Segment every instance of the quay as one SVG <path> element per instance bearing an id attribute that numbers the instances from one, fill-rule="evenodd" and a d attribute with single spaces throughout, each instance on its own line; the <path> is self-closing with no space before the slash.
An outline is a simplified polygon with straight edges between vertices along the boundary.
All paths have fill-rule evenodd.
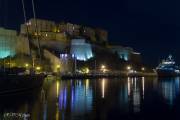
<path id="1" fill-rule="evenodd" d="M 85 74 L 79 73 L 65 74 L 61 75 L 61 79 L 65 79 L 63 80 L 70 79 L 89 79 L 104 78 L 113 78 L 128 77 L 157 77 L 157 74 L 155 73 L 141 73 L 143 72 L 131 73 L 122 72 L 118 73 L 99 73 L 95 74 L 94 72 L 94 74 L 90 73 Z"/>

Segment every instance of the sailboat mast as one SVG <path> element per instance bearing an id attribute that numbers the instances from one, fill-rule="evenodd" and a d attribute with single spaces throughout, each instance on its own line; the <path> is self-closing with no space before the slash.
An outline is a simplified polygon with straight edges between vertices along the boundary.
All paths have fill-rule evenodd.
<path id="1" fill-rule="evenodd" d="M 40 43 L 38 35 L 39 33 L 37 25 L 37 22 L 35 9 L 34 0 L 32 0 L 33 13 L 35 22 L 35 31 L 37 34 L 36 38 L 37 38 L 38 45 L 38 49 L 40 60 L 40 64 L 41 62 L 41 54 Z"/>
<path id="2" fill-rule="evenodd" d="M 29 35 L 29 31 L 27 23 L 27 20 L 25 7 L 24 0 L 22 0 L 22 4 L 24 17 L 24 20 L 27 32 L 26 35 L 27 33 L 27 37 L 29 45 L 29 51 L 30 49 L 29 53 L 31 58 L 32 58 L 32 53 L 30 44 Z"/>

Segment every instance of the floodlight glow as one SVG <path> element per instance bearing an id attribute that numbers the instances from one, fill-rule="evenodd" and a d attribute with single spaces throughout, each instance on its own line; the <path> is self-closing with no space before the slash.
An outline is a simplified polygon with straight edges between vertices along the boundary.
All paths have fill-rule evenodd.
<path id="1" fill-rule="evenodd" d="M 71 46 L 71 54 L 73 54 L 77 60 L 83 61 L 87 61 L 89 59 L 93 57 L 92 49 L 90 44 L 84 42 L 86 41 L 83 39 L 74 39 L 73 41 L 72 39 Z"/>
<path id="2" fill-rule="evenodd" d="M 0 59 L 5 58 L 9 56 L 13 57 L 14 56 L 16 52 L 15 53 L 16 41 L 16 32 L 9 30 L 3 29 L 5 28 L 0 28 Z"/>

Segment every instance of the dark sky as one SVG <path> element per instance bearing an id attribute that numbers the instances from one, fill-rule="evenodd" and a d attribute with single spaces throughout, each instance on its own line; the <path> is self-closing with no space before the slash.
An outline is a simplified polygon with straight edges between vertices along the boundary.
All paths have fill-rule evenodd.
<path id="1" fill-rule="evenodd" d="M 74 23 L 81 24 L 94 27 L 100 27 L 109 30 L 109 40 L 113 43 L 117 43 L 125 46 L 129 46 L 142 53 L 143 59 L 145 63 L 149 63 L 154 65 L 158 64 L 159 59 L 166 56 L 171 53 L 175 56 L 177 62 L 180 63 L 180 57 L 179 53 L 180 49 L 179 45 L 180 41 L 180 0 L 34 0 L 36 5 L 37 18 L 43 18 L 56 21 L 57 22 L 64 21 L 68 21 Z M 21 22 L 23 24 L 23 15 L 22 11 L 21 0 L 0 0 L 0 22 L 1 26 L 5 26 L 9 28 L 18 28 Z M 32 17 L 32 9 L 30 0 L 23 0 L 26 1 L 26 6 L 29 18 Z"/>

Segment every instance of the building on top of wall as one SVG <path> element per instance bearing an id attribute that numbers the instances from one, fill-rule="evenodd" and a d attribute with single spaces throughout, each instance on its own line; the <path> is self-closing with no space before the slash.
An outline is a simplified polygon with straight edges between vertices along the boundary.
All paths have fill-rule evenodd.
<path id="1" fill-rule="evenodd" d="M 97 28 L 98 29 L 96 29 L 89 27 L 75 24 L 62 22 L 63 23 L 61 23 L 57 25 L 57 29 L 61 32 L 65 33 L 73 38 L 83 37 L 94 42 L 95 42 L 95 41 L 99 43 L 106 42 L 108 41 L 108 32 L 105 30 Z"/>
<path id="2" fill-rule="evenodd" d="M 41 19 L 35 19 L 33 18 L 27 21 L 29 22 L 26 23 L 21 25 L 20 33 L 21 35 L 25 35 L 29 34 L 33 38 L 37 37 L 37 35 L 40 40 L 58 40 L 64 42 L 70 42 L 71 39 L 83 38 L 92 42 L 100 44 L 103 44 L 108 42 L 108 32 L 105 30 L 97 28 L 98 29 L 96 29 L 89 27 L 76 24 L 74 24 L 67 22 L 56 23 L 52 21 Z"/>
<path id="3" fill-rule="evenodd" d="M 79 36 L 80 34 L 80 28 L 81 26 L 76 24 L 68 23 L 59 23 L 61 24 L 57 24 L 57 28 L 60 32 L 65 33 L 71 36 Z"/>
<path id="4" fill-rule="evenodd" d="M 55 22 L 47 20 L 39 19 L 30 19 L 26 24 L 22 24 L 21 27 L 20 35 L 22 36 L 25 35 L 29 34 L 32 38 L 32 40 L 31 41 L 37 45 L 37 37 L 40 41 L 40 45 L 43 46 L 48 46 L 48 47 L 52 44 L 57 46 L 57 45 L 62 44 L 63 46 L 59 46 L 59 47 L 64 48 L 62 47 L 68 45 L 70 41 L 68 40 L 66 35 L 65 33 L 60 31 Z M 27 26 L 28 28 L 28 34 L 27 31 Z M 37 27 L 37 29 L 35 28 Z M 38 29 L 38 33 L 37 31 Z M 53 47 L 52 45 L 51 47 Z M 37 23 L 37 26 L 36 25 Z"/>
<path id="5" fill-rule="evenodd" d="M 20 33 L 23 34 L 28 34 L 26 33 L 33 34 L 40 34 L 40 32 L 56 32 L 56 26 L 55 22 L 47 20 L 41 19 L 36 19 L 36 20 L 33 18 L 31 19 L 26 23 L 21 25 Z M 28 33 L 27 30 L 27 26 L 28 28 Z"/>
<path id="6" fill-rule="evenodd" d="M 96 34 L 94 29 L 89 27 L 82 27 L 81 31 L 82 33 L 81 32 L 82 36 L 84 36 L 90 40 L 94 41 L 95 43 L 96 39 Z"/>

